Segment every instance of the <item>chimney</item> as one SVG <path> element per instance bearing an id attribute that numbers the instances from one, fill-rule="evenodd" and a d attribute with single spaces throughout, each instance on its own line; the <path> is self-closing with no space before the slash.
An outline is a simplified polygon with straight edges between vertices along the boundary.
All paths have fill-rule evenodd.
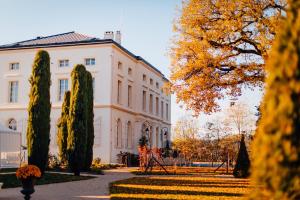
<path id="1" fill-rule="evenodd" d="M 121 31 L 116 31 L 115 40 L 118 44 L 121 44 Z"/>
<path id="2" fill-rule="evenodd" d="M 114 38 L 114 32 L 112 31 L 108 31 L 104 32 L 104 39 L 109 39 L 113 40 Z"/>

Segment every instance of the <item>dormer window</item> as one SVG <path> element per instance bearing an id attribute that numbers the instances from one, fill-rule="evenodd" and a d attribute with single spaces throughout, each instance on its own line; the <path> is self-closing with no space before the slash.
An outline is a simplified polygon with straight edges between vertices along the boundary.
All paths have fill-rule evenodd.
<path id="1" fill-rule="evenodd" d="M 86 58 L 85 61 L 85 65 L 88 66 L 94 66 L 95 64 L 95 58 Z"/>
<path id="2" fill-rule="evenodd" d="M 12 70 L 19 70 L 19 63 L 10 63 L 9 69 Z"/>
<path id="3" fill-rule="evenodd" d="M 59 67 L 69 67 L 69 60 L 60 60 L 59 63 Z"/>

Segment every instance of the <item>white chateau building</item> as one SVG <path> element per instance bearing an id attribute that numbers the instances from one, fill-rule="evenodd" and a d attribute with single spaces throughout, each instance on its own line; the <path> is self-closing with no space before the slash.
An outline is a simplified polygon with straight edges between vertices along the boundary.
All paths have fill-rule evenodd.
<path id="1" fill-rule="evenodd" d="M 41 49 L 48 51 L 51 61 L 51 100 L 52 104 L 51 117 L 51 134 L 50 153 L 57 153 L 57 144 L 56 140 L 57 122 L 61 114 L 61 108 L 64 92 L 71 89 L 71 79 L 70 74 L 75 64 L 84 64 L 92 74 L 94 83 L 94 126 L 95 130 L 94 151 L 94 157 L 100 157 L 102 162 L 111 163 L 117 162 L 117 155 L 120 151 L 125 152 L 137 153 L 138 141 L 141 137 L 145 124 L 149 124 L 152 147 L 163 147 L 170 138 L 171 116 L 171 102 L 170 95 L 165 94 L 162 89 L 163 85 L 168 81 L 160 71 L 141 57 L 133 54 L 121 45 L 121 34 L 118 30 L 115 35 L 109 31 L 104 33 L 104 39 L 86 36 L 75 32 L 71 32 L 44 37 L 38 37 L 34 39 L 0 46 L 0 122 L 10 128 L 22 133 L 22 144 L 26 146 L 27 107 L 29 102 L 29 93 L 30 85 L 28 80 L 31 74 L 33 61 L 37 51 Z"/>

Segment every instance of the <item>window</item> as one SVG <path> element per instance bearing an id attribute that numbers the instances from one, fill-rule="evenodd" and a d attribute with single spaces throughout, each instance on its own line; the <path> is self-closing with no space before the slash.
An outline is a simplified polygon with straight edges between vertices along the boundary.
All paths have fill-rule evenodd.
<path id="1" fill-rule="evenodd" d="M 8 128 L 13 130 L 17 130 L 17 123 L 15 119 L 9 119 L 8 124 Z"/>
<path id="2" fill-rule="evenodd" d="M 95 58 L 86 58 L 85 61 L 85 65 L 90 66 L 96 65 L 95 64 Z"/>
<path id="3" fill-rule="evenodd" d="M 69 67 L 69 60 L 60 60 L 59 63 L 59 67 Z"/>
<path id="4" fill-rule="evenodd" d="M 146 76 L 147 75 L 143 74 L 143 81 L 146 81 Z"/>
<path id="5" fill-rule="evenodd" d="M 117 122 L 117 126 L 116 141 L 116 146 L 117 148 L 121 148 L 122 146 L 122 124 L 120 119 L 118 119 Z"/>
<path id="6" fill-rule="evenodd" d="M 9 83 L 9 102 L 12 103 L 16 103 L 18 100 L 18 81 L 12 81 L 10 82 Z"/>
<path id="7" fill-rule="evenodd" d="M 9 67 L 10 70 L 18 70 L 19 68 L 19 63 L 11 63 Z"/>
<path id="8" fill-rule="evenodd" d="M 158 149 L 159 145 L 159 129 L 160 128 L 156 127 L 156 137 L 155 135 L 156 141 L 156 146 Z"/>
<path id="9" fill-rule="evenodd" d="M 143 111 L 146 111 L 146 91 L 143 91 L 143 102 L 142 107 L 143 105 Z"/>
<path id="10" fill-rule="evenodd" d="M 153 79 L 150 79 L 150 85 L 153 85 Z"/>
<path id="11" fill-rule="evenodd" d="M 156 82 L 156 88 L 159 89 L 159 84 L 160 83 Z"/>
<path id="12" fill-rule="evenodd" d="M 93 94 L 93 100 L 95 97 L 95 78 L 93 76 L 92 80 Z"/>
<path id="13" fill-rule="evenodd" d="M 153 146 L 153 128 L 154 127 L 150 126 L 149 135 L 149 142 L 151 149 Z"/>
<path id="14" fill-rule="evenodd" d="M 156 114 L 158 117 L 159 113 L 159 99 L 160 98 L 156 97 Z"/>
<path id="15" fill-rule="evenodd" d="M 62 79 L 60 80 L 59 81 L 59 93 L 58 100 L 61 101 L 63 100 L 65 92 L 68 91 L 68 79 Z"/>
<path id="16" fill-rule="evenodd" d="M 127 139 L 126 142 L 127 140 L 126 144 L 127 149 L 128 148 L 132 148 L 132 126 L 130 121 L 128 121 L 127 126 Z"/>
<path id="17" fill-rule="evenodd" d="M 161 118 L 165 117 L 164 116 L 164 104 L 162 100 L 161 102 Z"/>
<path id="18" fill-rule="evenodd" d="M 131 107 L 132 105 L 132 86 L 130 85 L 128 85 L 128 107 Z"/>
<path id="19" fill-rule="evenodd" d="M 121 97 L 122 83 L 119 79 L 118 81 L 117 96 L 117 103 L 120 104 L 121 104 Z"/>
<path id="20" fill-rule="evenodd" d="M 153 96 L 154 95 L 150 94 L 149 105 L 149 111 L 152 115 L 153 111 Z"/>
<path id="21" fill-rule="evenodd" d="M 122 63 L 120 62 L 118 62 L 118 70 L 122 70 Z"/>
<path id="22" fill-rule="evenodd" d="M 132 75 L 132 68 L 128 68 L 128 75 Z"/>
<path id="23" fill-rule="evenodd" d="M 168 103 L 166 103 L 166 119 L 169 120 L 169 110 Z"/>

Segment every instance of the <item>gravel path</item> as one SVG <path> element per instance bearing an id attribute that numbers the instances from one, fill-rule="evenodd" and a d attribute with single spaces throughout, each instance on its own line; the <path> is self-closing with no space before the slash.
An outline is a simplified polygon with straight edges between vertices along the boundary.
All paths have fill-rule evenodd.
<path id="1" fill-rule="evenodd" d="M 108 187 L 109 183 L 118 180 L 126 179 L 135 176 L 128 172 L 128 169 L 124 168 L 125 169 L 119 169 L 109 170 L 105 171 L 105 175 L 100 175 L 95 178 L 87 180 L 78 181 L 63 183 L 52 184 L 35 186 L 35 192 L 32 196 L 31 200 L 67 200 L 71 199 L 71 200 L 75 199 L 79 200 L 83 199 L 87 200 L 102 199 L 109 199 L 109 192 Z M 0 190 L 0 200 L 23 200 L 22 194 L 20 192 L 21 188 L 13 188 L 9 189 L 4 189 Z"/>

